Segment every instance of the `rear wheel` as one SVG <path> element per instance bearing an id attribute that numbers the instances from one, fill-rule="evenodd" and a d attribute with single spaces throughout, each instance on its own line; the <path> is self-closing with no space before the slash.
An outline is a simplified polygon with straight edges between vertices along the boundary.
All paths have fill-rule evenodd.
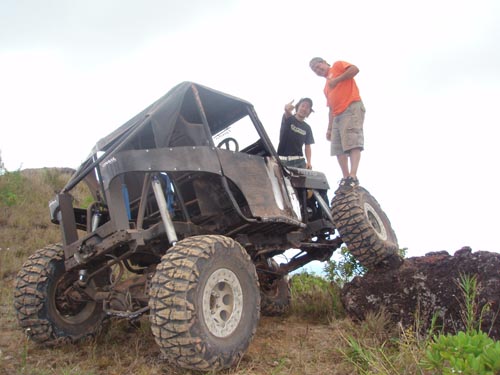
<path id="1" fill-rule="evenodd" d="M 259 288 L 255 267 L 247 253 L 240 244 L 224 236 L 208 235 L 191 237 L 180 241 L 164 255 L 152 280 L 150 292 L 150 318 L 153 334 L 164 355 L 181 367 L 203 371 L 219 370 L 233 366 L 241 359 L 255 333 L 259 319 L 260 303 Z"/>
<path id="2" fill-rule="evenodd" d="M 399 250 L 396 235 L 391 226 L 389 219 L 375 199 L 367 190 L 361 187 L 356 187 L 350 192 L 343 194 L 337 194 L 332 201 L 332 216 L 336 227 L 342 239 L 347 246 L 349 250 L 364 267 L 368 268 L 372 268 L 376 266 L 385 266 L 391 268 L 397 267 L 402 263 L 402 259 L 398 253 Z"/>
<path id="3" fill-rule="evenodd" d="M 55 244 L 39 250 L 29 257 L 18 274 L 15 285 L 14 304 L 20 326 L 25 329 L 32 340 L 41 343 L 50 344 L 62 341 L 75 341 L 84 337 L 93 335 L 97 333 L 105 316 L 101 304 L 94 301 L 88 301 L 73 298 L 71 287 L 78 277 L 77 271 L 65 272 L 63 250 L 61 244 Z"/>
<path id="4" fill-rule="evenodd" d="M 270 258 L 270 265 L 267 261 L 257 264 L 258 270 L 260 288 L 261 302 L 261 314 L 265 316 L 282 316 L 288 313 L 291 305 L 291 288 L 289 279 L 287 275 L 277 278 L 275 274 L 279 267 L 276 261 Z"/>

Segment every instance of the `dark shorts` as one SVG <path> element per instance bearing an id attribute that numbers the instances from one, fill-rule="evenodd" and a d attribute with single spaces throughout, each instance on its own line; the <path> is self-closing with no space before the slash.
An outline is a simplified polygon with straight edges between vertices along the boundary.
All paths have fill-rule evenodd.
<path id="1" fill-rule="evenodd" d="M 331 136 L 331 155 L 334 156 L 346 153 L 353 149 L 359 148 L 363 151 L 364 147 L 364 143 L 363 126 L 365 114 L 365 108 L 361 100 L 350 104 L 344 112 L 334 117 L 333 126 Z"/>

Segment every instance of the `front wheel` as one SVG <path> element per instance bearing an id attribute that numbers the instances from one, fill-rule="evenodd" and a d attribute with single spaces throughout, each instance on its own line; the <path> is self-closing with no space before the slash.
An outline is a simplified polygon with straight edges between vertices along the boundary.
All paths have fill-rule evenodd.
<path id="1" fill-rule="evenodd" d="M 77 271 L 65 272 L 63 250 L 61 244 L 55 244 L 38 250 L 25 262 L 16 279 L 14 297 L 14 305 L 20 326 L 25 329 L 31 339 L 39 343 L 48 344 L 64 341 L 75 341 L 84 337 L 95 335 L 98 331 L 105 316 L 102 305 L 94 301 L 77 298 L 72 290 L 72 286 L 78 277 Z"/>
<path id="2" fill-rule="evenodd" d="M 227 237 L 214 235 L 190 237 L 180 241 L 165 254 L 157 268 L 151 284 L 150 293 L 150 318 L 152 331 L 156 341 L 165 357 L 181 367 L 203 371 L 210 371 L 228 368 L 236 364 L 246 351 L 256 331 L 260 315 L 260 301 L 258 281 L 255 267 L 247 253 L 240 244 Z"/>
<path id="3" fill-rule="evenodd" d="M 351 191 L 345 194 L 337 194 L 332 201 L 332 216 L 336 227 L 341 237 L 348 249 L 359 262 L 365 267 L 369 269 L 378 266 L 385 266 L 391 268 L 397 267 L 403 262 L 398 253 L 399 250 L 396 235 L 391 226 L 389 219 L 373 196 L 365 189 L 358 186 Z"/>

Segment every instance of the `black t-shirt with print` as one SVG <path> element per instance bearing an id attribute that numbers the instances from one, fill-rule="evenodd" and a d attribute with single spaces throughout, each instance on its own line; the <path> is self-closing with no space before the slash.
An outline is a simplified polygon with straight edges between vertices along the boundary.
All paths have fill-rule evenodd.
<path id="1" fill-rule="evenodd" d="M 314 140 L 311 128 L 306 122 L 300 121 L 294 116 L 291 116 L 287 118 L 283 115 L 280 133 L 280 139 L 277 152 L 281 156 L 303 156 L 302 146 L 305 145 L 314 144 Z"/>

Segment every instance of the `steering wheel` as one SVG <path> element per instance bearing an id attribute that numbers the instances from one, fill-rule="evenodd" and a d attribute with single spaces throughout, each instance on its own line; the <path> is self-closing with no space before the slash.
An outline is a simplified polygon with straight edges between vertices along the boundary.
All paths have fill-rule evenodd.
<path id="1" fill-rule="evenodd" d="M 233 137 L 229 137 L 222 140 L 222 141 L 218 143 L 217 148 L 224 148 L 222 147 L 223 145 L 225 149 L 233 151 L 231 147 L 231 144 L 234 144 L 234 151 L 237 152 L 239 151 L 239 145 L 235 138 L 231 138 Z"/>

